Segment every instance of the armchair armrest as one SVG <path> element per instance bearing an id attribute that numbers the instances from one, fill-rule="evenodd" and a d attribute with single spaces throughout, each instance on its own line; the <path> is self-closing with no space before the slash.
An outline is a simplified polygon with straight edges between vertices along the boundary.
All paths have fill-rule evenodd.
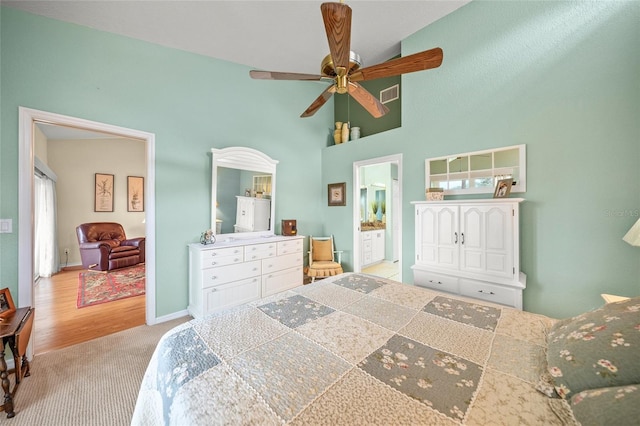
<path id="1" fill-rule="evenodd" d="M 80 242 L 79 247 L 82 251 L 84 249 L 88 250 L 93 249 L 100 249 L 101 247 L 105 247 L 108 249 L 112 246 L 105 241 L 96 241 L 94 242 L 87 242 L 81 243 Z"/>
<path id="2" fill-rule="evenodd" d="M 340 251 L 334 251 L 334 256 L 335 254 L 337 258 L 336 262 L 340 264 L 341 264 L 341 257 L 343 252 L 342 250 Z"/>
<path id="3" fill-rule="evenodd" d="M 134 246 L 139 248 L 142 244 L 143 246 L 145 242 L 145 237 L 137 237 L 139 238 L 134 238 L 122 240 L 120 244 L 120 245 L 125 246 Z"/>

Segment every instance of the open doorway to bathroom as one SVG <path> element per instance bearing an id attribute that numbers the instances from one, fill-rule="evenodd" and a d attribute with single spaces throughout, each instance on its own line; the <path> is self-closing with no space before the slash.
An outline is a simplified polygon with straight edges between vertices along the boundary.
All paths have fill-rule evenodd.
<path id="1" fill-rule="evenodd" d="M 398 281 L 402 281 L 402 258 L 401 254 L 402 220 L 401 202 L 402 156 L 400 154 L 361 161 L 354 163 L 354 190 L 359 202 L 354 203 L 354 271 L 392 279 Z"/>

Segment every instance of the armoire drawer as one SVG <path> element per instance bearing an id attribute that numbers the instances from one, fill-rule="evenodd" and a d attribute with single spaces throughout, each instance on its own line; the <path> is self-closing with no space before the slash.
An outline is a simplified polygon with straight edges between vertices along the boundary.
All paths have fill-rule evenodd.
<path id="1" fill-rule="evenodd" d="M 420 286 L 442 291 L 453 293 L 458 293 L 459 289 L 458 279 L 457 277 L 440 274 L 429 271 L 414 269 L 414 284 Z"/>
<path id="2" fill-rule="evenodd" d="M 460 278 L 460 295 L 471 297 L 505 305 L 514 306 L 515 302 L 519 296 L 520 291 L 518 289 L 506 287 L 478 281 Z"/>
<path id="3" fill-rule="evenodd" d="M 261 261 L 256 261 L 240 263 L 215 268 L 203 269 L 202 274 L 202 287 L 206 288 L 223 284 L 256 276 L 261 275 Z"/>

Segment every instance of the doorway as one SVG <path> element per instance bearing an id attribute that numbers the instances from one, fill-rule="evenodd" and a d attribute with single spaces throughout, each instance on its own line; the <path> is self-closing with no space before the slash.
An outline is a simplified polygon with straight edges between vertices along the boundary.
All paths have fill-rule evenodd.
<path id="1" fill-rule="evenodd" d="M 354 162 L 353 169 L 353 194 L 359 194 L 359 202 L 354 203 L 353 217 L 354 221 L 353 251 L 354 255 L 354 272 L 361 272 L 392 279 L 398 281 L 402 281 L 402 190 L 402 153 L 389 156 Z"/>
<path id="2" fill-rule="evenodd" d="M 121 137 L 144 141 L 145 145 L 146 167 L 145 193 L 146 203 L 145 221 L 146 247 L 145 322 L 149 325 L 155 324 L 155 194 L 155 138 L 154 134 L 68 116 L 20 107 L 19 112 L 19 215 L 20 219 L 18 229 L 19 235 L 18 286 L 19 290 L 18 301 L 19 306 L 35 306 L 33 273 L 34 209 L 34 158 L 35 128 L 38 123 L 75 129 L 79 131 L 103 133 L 115 137 Z"/>

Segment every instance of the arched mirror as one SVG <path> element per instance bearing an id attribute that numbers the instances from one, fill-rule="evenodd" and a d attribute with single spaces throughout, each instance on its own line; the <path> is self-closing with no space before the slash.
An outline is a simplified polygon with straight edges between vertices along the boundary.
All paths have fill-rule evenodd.
<path id="1" fill-rule="evenodd" d="M 211 228 L 216 235 L 223 235 L 229 238 L 241 238 L 257 236 L 274 235 L 276 180 L 276 166 L 278 162 L 260 151 L 244 147 L 230 147 L 221 149 L 212 149 L 212 213 Z"/>

